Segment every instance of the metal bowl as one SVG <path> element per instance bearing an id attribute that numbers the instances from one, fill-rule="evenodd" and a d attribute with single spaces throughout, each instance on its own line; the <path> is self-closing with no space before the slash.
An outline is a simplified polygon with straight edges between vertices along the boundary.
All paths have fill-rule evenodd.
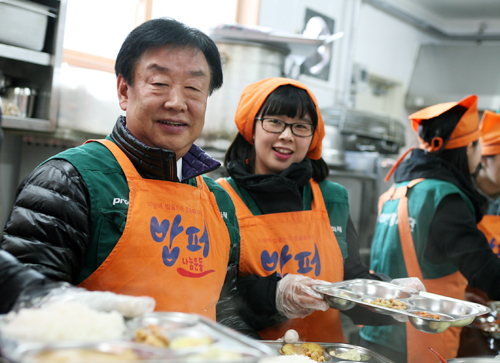
<path id="1" fill-rule="evenodd" d="M 480 325 L 481 330 L 482 330 L 488 334 L 491 337 L 495 339 L 500 339 L 500 325 L 495 323 L 484 323 Z"/>
<path id="2" fill-rule="evenodd" d="M 357 361 L 347 360 L 344 358 L 339 358 L 335 356 L 341 354 L 342 354 L 347 352 L 353 349 L 356 349 L 360 355 L 361 359 L 359 361 L 364 362 L 369 361 L 373 358 L 372 357 L 369 353 L 361 351 L 356 348 L 344 347 L 336 347 L 338 348 L 327 349 L 327 351 L 332 357 L 335 362 L 346 361 L 353 362 L 357 362 Z"/>
<path id="3" fill-rule="evenodd" d="M 411 297 L 411 294 L 406 292 L 396 285 L 388 284 L 369 283 L 363 282 L 365 283 L 354 283 L 349 285 L 349 288 L 352 292 L 373 297 L 374 299 L 376 298 L 391 299 L 389 298 L 400 299 L 406 299 Z"/>
<path id="4" fill-rule="evenodd" d="M 413 327 L 420 331 L 428 333 L 434 333 L 436 334 L 441 333 L 448 329 L 452 324 L 452 317 L 442 314 L 438 314 L 440 317 L 440 319 L 437 319 L 415 315 L 416 316 L 408 316 L 409 320 Z"/>
<path id="5" fill-rule="evenodd" d="M 356 305 L 356 301 L 353 301 L 342 298 L 345 297 L 351 299 L 361 299 L 361 295 L 359 294 L 344 290 L 334 288 L 330 288 L 327 292 L 337 296 L 324 295 L 325 300 L 329 303 L 330 307 L 340 310 L 348 310 L 352 308 Z"/>
<path id="6" fill-rule="evenodd" d="M 475 315 L 477 312 L 470 303 L 464 303 L 454 300 L 423 297 L 412 297 L 409 301 L 413 306 L 415 310 L 423 310 L 441 315 L 445 314 L 451 315 L 455 317 L 455 321 L 451 322 L 450 326 L 461 327 L 470 324 L 474 319 Z M 463 315 L 465 319 L 456 319 Z"/>

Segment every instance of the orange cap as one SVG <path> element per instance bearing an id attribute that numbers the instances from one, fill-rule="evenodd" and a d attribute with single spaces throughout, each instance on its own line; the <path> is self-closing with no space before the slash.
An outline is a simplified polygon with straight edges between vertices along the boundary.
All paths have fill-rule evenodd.
<path id="1" fill-rule="evenodd" d="M 488 110 L 484 111 L 480 126 L 481 134 L 480 141 L 482 148 L 482 156 L 495 155 L 500 154 L 500 114 Z"/>
<path id="2" fill-rule="evenodd" d="M 296 80 L 278 77 L 274 77 L 265 79 L 247 86 L 243 92 L 236 111 L 235 120 L 236 125 L 240 133 L 249 143 L 253 144 L 254 122 L 258 113 L 268 96 L 278 87 L 284 85 L 291 85 L 306 90 L 308 94 L 311 98 L 315 105 L 318 116 L 318 123 L 315 130 L 311 144 L 308 151 L 307 156 L 311 159 L 317 160 L 321 158 L 322 146 L 322 140 L 325 134 L 325 130 L 323 120 L 314 94 L 303 84 Z"/>
<path id="3" fill-rule="evenodd" d="M 467 110 L 462 116 L 454 130 L 448 142 L 445 147 L 445 149 L 453 149 L 466 146 L 471 142 L 478 140 L 480 136 L 479 123 L 479 118 L 477 108 L 477 95 L 471 95 L 458 102 L 449 102 L 439 104 L 425 108 L 409 116 L 411 120 L 414 131 L 418 133 L 418 128 L 422 120 L 427 120 L 438 116 L 446 112 L 457 105 L 465 106 Z"/>

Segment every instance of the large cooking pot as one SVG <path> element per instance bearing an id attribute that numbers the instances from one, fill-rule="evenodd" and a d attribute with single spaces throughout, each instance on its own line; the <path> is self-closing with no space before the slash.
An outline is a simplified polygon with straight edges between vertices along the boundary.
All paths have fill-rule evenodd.
<path id="1" fill-rule="evenodd" d="M 242 40 L 226 39 L 213 38 L 220 52 L 223 65 L 224 82 L 222 87 L 213 94 L 208 100 L 204 129 L 196 143 L 202 147 L 225 151 L 233 140 L 237 132 L 234 118 L 241 94 L 246 86 L 265 78 L 282 76 L 285 59 L 289 52 L 287 48 L 277 45 L 275 46 Z"/>

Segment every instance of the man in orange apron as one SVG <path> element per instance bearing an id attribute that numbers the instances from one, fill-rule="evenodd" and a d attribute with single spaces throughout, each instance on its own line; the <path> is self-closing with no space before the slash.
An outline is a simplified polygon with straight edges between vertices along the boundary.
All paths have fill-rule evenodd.
<path id="1" fill-rule="evenodd" d="M 214 42 L 204 33 L 171 19 L 159 18 L 142 24 L 130 33 L 121 47 L 115 65 L 119 103 L 127 115 L 119 117 L 111 134 L 104 140 L 93 141 L 65 151 L 49 159 L 32 172 L 21 186 L 2 237 L 2 247 L 30 266 L 56 281 L 66 281 L 90 290 L 105 290 L 128 295 L 148 295 L 156 298 L 156 310 L 198 313 L 247 334 L 256 336 L 252 329 L 237 315 L 235 301 L 239 297 L 236 282 L 240 235 L 234 205 L 226 191 L 211 179 L 202 175 L 220 167 L 219 163 L 194 144 L 203 129 L 208 96 L 222 85 L 222 70 L 219 52 Z M 292 308 L 292 314 L 311 309 L 311 301 L 299 299 L 289 293 L 295 288 L 310 287 L 299 280 L 276 293 Z M 326 309 L 328 304 L 320 297 L 316 299 Z"/>
<path id="2" fill-rule="evenodd" d="M 195 313 L 216 320 L 216 308 L 229 269 L 237 269 L 239 234 L 233 205 L 227 193 L 211 179 L 201 175 L 221 166 L 193 143 L 203 129 L 208 96 L 222 85 L 222 71 L 219 53 L 214 42 L 202 32 L 171 19 L 162 18 L 149 21 L 133 30 L 122 45 L 116 61 L 117 86 L 119 103 L 127 115 L 119 117 L 112 132 L 106 139 L 69 149 L 49 159 L 31 173 L 21 186 L 2 238 L 2 248 L 12 253 L 21 261 L 57 281 L 66 281 L 90 290 L 105 290 L 128 295 L 148 295 L 156 298 L 156 310 Z"/>
<path id="3" fill-rule="evenodd" d="M 481 136 L 480 140 L 482 148 L 481 166 L 475 180 L 478 188 L 489 200 L 489 205 L 488 210 L 478 225 L 478 227 L 485 235 L 493 252 L 500 257 L 500 114 L 486 110 L 483 115 L 481 122 Z"/>

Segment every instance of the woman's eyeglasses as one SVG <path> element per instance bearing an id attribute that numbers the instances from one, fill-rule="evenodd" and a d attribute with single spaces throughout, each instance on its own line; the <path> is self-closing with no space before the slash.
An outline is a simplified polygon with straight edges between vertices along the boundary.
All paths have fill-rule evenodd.
<path id="1" fill-rule="evenodd" d="M 266 131 L 272 133 L 281 133 L 285 130 L 287 126 L 290 126 L 293 134 L 300 137 L 307 137 L 313 135 L 314 131 L 314 127 L 312 124 L 303 122 L 293 123 L 285 123 L 284 121 L 274 118 L 256 118 L 256 120 L 260 120 L 262 123 L 262 128 Z"/>

